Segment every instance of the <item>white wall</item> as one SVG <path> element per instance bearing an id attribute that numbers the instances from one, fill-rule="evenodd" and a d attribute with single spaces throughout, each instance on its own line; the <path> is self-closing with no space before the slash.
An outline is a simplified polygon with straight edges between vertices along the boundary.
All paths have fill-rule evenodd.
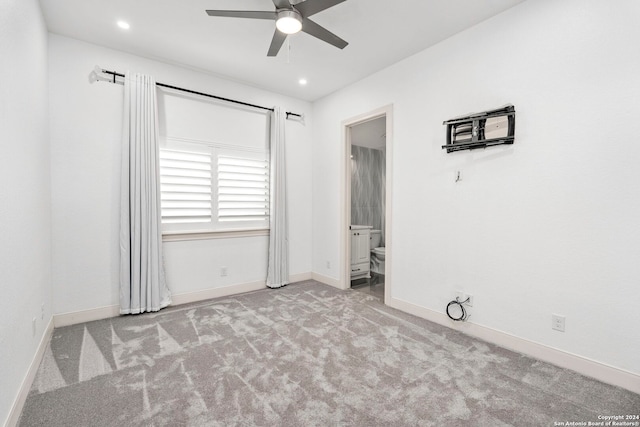
<path id="1" fill-rule="evenodd" d="M 640 3 L 633 0 L 617 1 L 615 7 L 602 0 L 537 0 L 524 3 L 347 88 L 314 103 L 313 240 L 314 271 L 340 281 L 340 216 L 342 206 L 340 182 L 343 162 L 341 121 L 391 103 L 394 109 L 392 234 L 393 246 L 392 297 L 442 314 L 458 288 L 476 296 L 470 322 L 640 374 L 640 311 L 635 308 L 640 300 L 640 167 L 640 146 L 633 130 L 640 117 L 640 50 L 633 48 L 640 37 Z M 441 147 L 445 141 L 444 119 L 513 102 L 517 111 L 515 145 L 448 154 Z M 551 331 L 551 313 L 566 315 L 566 333 Z M 457 170 L 462 172 L 463 182 L 454 183 Z"/>
<path id="2" fill-rule="evenodd" d="M 129 70 L 153 75 L 157 81 L 266 106 L 279 105 L 289 111 L 309 114 L 311 107 L 309 103 L 281 96 L 198 72 L 138 57 L 57 35 L 50 34 L 51 132 L 53 213 L 53 277 L 55 313 L 65 313 L 118 304 L 118 260 L 120 144 L 123 86 L 102 82 L 90 84 L 89 74 L 95 65 L 122 72 Z M 263 280 L 266 276 L 267 258 L 267 237 L 168 242 L 164 244 L 166 269 L 169 286 L 174 295 Z M 299 274 L 311 272 L 311 122 L 308 118 L 305 125 L 291 121 L 287 122 L 287 141 L 288 179 L 290 202 L 291 274 Z M 228 277 L 219 277 L 221 265 L 228 267 Z"/>
<path id="3" fill-rule="evenodd" d="M 33 358 L 46 326 L 51 318 L 51 266 L 50 177 L 47 111 L 47 32 L 37 0 L 11 0 L 0 2 L 0 96 L 0 267 L 0 285 L 3 289 L 0 304 L 0 425 L 4 424 Z M 32 331 L 32 317 L 37 318 L 36 331 Z M 44 303 L 44 317 L 40 315 Z"/>

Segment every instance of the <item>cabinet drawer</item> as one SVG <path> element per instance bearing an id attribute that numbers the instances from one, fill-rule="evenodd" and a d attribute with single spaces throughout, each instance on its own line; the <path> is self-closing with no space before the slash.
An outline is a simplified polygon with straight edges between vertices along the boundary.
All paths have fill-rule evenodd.
<path id="1" fill-rule="evenodd" d="M 368 273 L 370 270 L 370 264 L 371 263 L 367 262 L 366 263 L 352 264 L 351 267 L 351 275 L 355 275 L 359 274 Z"/>

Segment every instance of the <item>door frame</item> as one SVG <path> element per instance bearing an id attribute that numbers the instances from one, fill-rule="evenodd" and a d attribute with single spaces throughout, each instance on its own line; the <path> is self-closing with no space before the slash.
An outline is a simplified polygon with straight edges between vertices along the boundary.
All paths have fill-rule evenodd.
<path id="1" fill-rule="evenodd" d="M 343 207 L 341 217 L 341 234 L 342 274 L 341 285 L 342 289 L 350 289 L 350 276 L 351 244 L 350 240 L 351 198 L 351 127 L 385 116 L 386 127 L 385 150 L 386 150 L 385 209 L 385 291 L 384 301 L 386 305 L 390 299 L 392 286 L 392 223 L 392 204 L 393 152 L 393 103 L 345 120 L 341 123 L 342 134 L 342 168 L 343 172 L 341 181 L 342 203 Z"/>

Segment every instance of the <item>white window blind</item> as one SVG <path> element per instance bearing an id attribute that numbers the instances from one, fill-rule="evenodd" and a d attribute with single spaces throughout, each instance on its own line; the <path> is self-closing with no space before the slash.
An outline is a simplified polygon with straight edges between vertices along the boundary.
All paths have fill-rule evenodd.
<path id="1" fill-rule="evenodd" d="M 224 147 L 181 142 L 178 148 L 160 148 L 161 208 L 163 231 L 205 231 L 268 228 L 269 222 L 269 171 L 268 152 L 245 151 Z"/>
<path id="2" fill-rule="evenodd" d="M 269 214 L 269 166 L 267 160 L 262 160 L 219 155 L 218 160 L 218 177 L 217 181 L 218 189 L 218 221 L 222 222 L 229 221 L 263 221 L 266 225 Z"/>
<path id="3" fill-rule="evenodd" d="M 166 224 L 185 223 L 211 223 L 212 207 L 212 184 L 211 153 L 199 153 L 161 149 L 160 155 L 161 202 L 162 222 Z"/>

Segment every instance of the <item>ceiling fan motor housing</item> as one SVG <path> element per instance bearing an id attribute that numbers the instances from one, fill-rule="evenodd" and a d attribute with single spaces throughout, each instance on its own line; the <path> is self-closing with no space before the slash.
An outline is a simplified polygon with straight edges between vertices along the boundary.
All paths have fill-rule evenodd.
<path id="1" fill-rule="evenodd" d="M 293 9 L 285 9 L 277 11 L 277 18 L 276 25 L 278 29 L 282 32 L 286 34 L 292 34 L 296 33 L 300 31 L 302 27 L 302 16 L 297 10 Z"/>
<path id="2" fill-rule="evenodd" d="M 208 16 L 269 20 L 276 20 L 276 28 L 266 56 L 273 57 L 277 55 L 288 36 L 301 31 L 340 49 L 344 49 L 349 43 L 310 19 L 309 17 L 346 1 L 347 0 L 273 0 L 276 11 L 206 10 Z"/>

